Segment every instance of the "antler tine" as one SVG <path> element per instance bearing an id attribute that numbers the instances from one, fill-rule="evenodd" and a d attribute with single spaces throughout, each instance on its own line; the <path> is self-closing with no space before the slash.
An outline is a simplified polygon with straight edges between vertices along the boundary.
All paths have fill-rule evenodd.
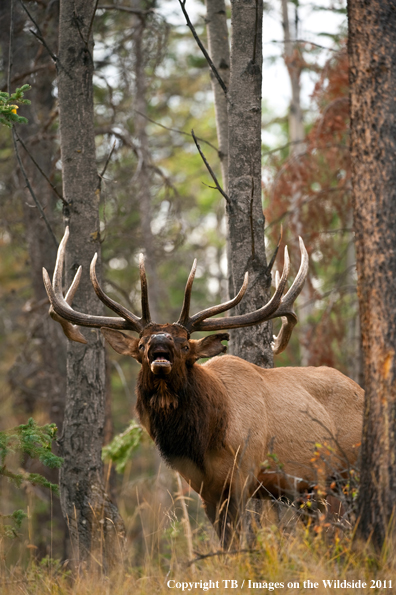
<path id="1" fill-rule="evenodd" d="M 139 332 L 136 324 L 129 320 L 123 318 L 100 316 L 95 316 L 78 312 L 72 309 L 71 304 L 79 283 L 81 276 L 81 268 L 80 266 L 75 276 L 65 299 L 62 292 L 62 280 L 63 264 L 66 246 L 69 235 L 69 228 L 66 227 L 64 235 L 58 249 L 57 257 L 53 279 L 53 288 L 47 270 L 43 267 L 43 277 L 44 283 L 51 306 L 49 312 L 52 318 L 59 322 L 62 326 L 64 332 L 69 339 L 77 342 L 86 343 L 85 339 L 79 330 L 76 325 L 98 328 L 105 327 L 116 329 L 133 330 Z"/>
<path id="2" fill-rule="evenodd" d="M 226 317 L 213 320 L 205 320 L 195 324 L 191 332 L 194 332 L 199 330 L 204 331 L 219 330 L 245 327 L 255 325 L 270 319 L 271 315 L 277 310 L 281 302 L 282 296 L 286 285 L 290 267 L 290 262 L 287 247 L 285 247 L 284 258 L 284 266 L 282 276 L 278 286 L 270 301 L 261 308 L 254 312 L 232 317 Z"/>
<path id="3" fill-rule="evenodd" d="M 53 319 L 61 324 L 63 331 L 69 340 L 82 343 L 87 345 L 87 342 L 77 326 L 61 318 L 54 310 L 52 304 L 50 307 L 49 314 Z M 83 267 L 79 266 L 71 285 L 65 296 L 65 300 L 71 307 L 73 300 L 74 296 L 76 292 L 80 282 L 82 272 L 82 268 Z M 55 277 L 55 271 L 54 274 Z"/>
<path id="4" fill-rule="evenodd" d="M 60 296 L 63 298 L 62 286 L 63 268 L 66 247 L 69 236 L 69 227 L 67 226 L 65 230 L 64 235 L 59 245 L 57 255 L 53 276 L 53 283 L 55 296 Z M 73 341 L 85 344 L 88 343 L 77 326 L 60 317 L 55 311 L 51 302 L 49 313 L 52 319 L 60 323 L 66 337 Z M 70 306 L 71 304 L 80 281 L 82 271 L 80 266 L 67 293 L 65 300 Z M 46 287 L 51 285 L 48 273 L 44 268 L 43 270 L 44 283 Z"/>
<path id="5" fill-rule="evenodd" d="M 102 302 L 106 305 L 112 310 L 118 314 L 123 318 L 131 323 L 135 328 L 136 332 L 141 332 L 145 326 L 139 318 L 127 309 L 115 301 L 105 294 L 99 283 L 97 279 L 96 272 L 96 264 L 98 256 L 96 252 L 90 264 L 90 279 L 96 294 Z"/>
<path id="6" fill-rule="evenodd" d="M 280 275 L 278 270 L 276 270 L 275 275 L 275 289 L 277 289 L 280 281 Z"/>
<path id="7" fill-rule="evenodd" d="M 144 255 L 141 253 L 139 256 L 139 266 L 141 286 L 141 297 L 142 317 L 141 319 L 145 326 L 150 324 L 151 320 L 148 297 L 148 290 L 147 279 L 145 271 L 144 260 Z"/>
<path id="8" fill-rule="evenodd" d="M 197 259 L 194 259 L 194 261 L 186 284 L 183 303 L 181 312 L 178 320 L 176 324 L 179 324 L 187 328 L 189 321 L 189 315 L 191 298 L 192 288 L 197 266 Z"/>
<path id="9" fill-rule="evenodd" d="M 304 284 L 308 272 L 309 258 L 303 240 L 299 236 L 299 242 L 301 254 L 301 264 L 297 275 L 292 285 L 289 290 L 283 298 L 280 306 L 271 318 L 281 317 L 282 321 L 282 325 L 279 333 L 276 337 L 274 334 L 274 341 L 272 344 L 272 348 L 274 355 L 281 353 L 287 346 L 291 336 L 294 327 L 297 323 L 298 319 L 293 309 L 294 302 L 300 293 Z"/>
<path id="10" fill-rule="evenodd" d="M 296 299 L 300 293 L 303 287 L 306 278 L 308 273 L 309 263 L 309 259 L 308 254 L 303 241 L 299 235 L 299 243 L 301 255 L 301 261 L 299 270 L 294 281 L 292 285 L 282 300 L 281 306 L 286 305 L 292 304 Z"/>
<path id="11" fill-rule="evenodd" d="M 64 234 L 58 248 L 56 261 L 54 269 L 53 278 L 53 285 L 54 291 L 56 296 L 63 296 L 62 287 L 63 267 L 65 256 L 65 251 L 69 236 L 69 226 L 66 226 Z M 81 274 L 77 278 L 78 270 L 73 280 L 72 286 L 74 286 L 74 294 L 78 286 Z"/>
<path id="12" fill-rule="evenodd" d="M 249 276 L 247 271 L 244 276 L 244 280 L 240 290 L 236 296 L 232 299 L 222 304 L 211 307 L 204 310 L 194 315 L 188 322 L 187 328 L 192 332 L 195 326 L 204 320 L 215 315 L 219 314 L 232 308 L 240 302 L 245 294 L 247 289 Z"/>
<path id="13" fill-rule="evenodd" d="M 274 356 L 283 352 L 286 348 L 288 344 L 292 334 L 295 325 L 297 324 L 298 320 L 296 315 L 292 313 L 288 313 L 287 315 L 281 317 L 282 325 L 279 333 L 277 336 L 273 335 L 274 340 L 271 345 Z"/>
<path id="14" fill-rule="evenodd" d="M 66 294 L 65 299 L 65 300 L 71 307 L 76 292 L 78 288 L 80 281 L 82 273 L 82 267 L 80 264 L 70 287 Z"/>

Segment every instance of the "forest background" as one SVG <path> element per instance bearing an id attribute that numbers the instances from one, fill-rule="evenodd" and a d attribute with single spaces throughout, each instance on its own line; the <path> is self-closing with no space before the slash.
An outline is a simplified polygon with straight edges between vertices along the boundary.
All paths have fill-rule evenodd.
<path id="1" fill-rule="evenodd" d="M 221 180 L 211 81 L 206 62 L 184 22 L 177 1 L 141 2 L 97 8 L 94 24 L 95 53 L 94 96 L 97 163 L 101 178 L 100 204 L 102 259 L 106 291 L 135 311 L 139 311 L 138 252 L 145 251 L 153 318 L 163 321 L 176 319 L 180 310 L 185 282 L 194 256 L 199 258 L 192 306 L 196 311 L 225 299 L 227 292 L 227 265 L 223 198 L 214 188 L 190 135 L 193 128 L 209 162 Z M 299 262 L 297 235 L 302 235 L 310 255 L 310 276 L 298 303 L 299 322 L 287 351 L 276 359 L 276 365 L 332 365 L 362 384 L 350 189 L 348 86 L 345 4 L 337 1 L 319 4 L 282 1 L 265 5 L 262 173 L 268 254 L 273 253 L 283 224 L 283 241 L 289 244 L 294 272 Z M 0 129 L 0 383 L 1 431 L 24 423 L 32 416 L 40 425 L 53 422 L 62 429 L 66 341 L 47 314 L 48 306 L 41 278 L 41 267 L 55 261 L 55 239 L 62 237 L 62 193 L 55 69 L 49 50 L 36 38 L 42 36 L 49 48 L 57 46 L 57 3 L 28 2 L 15 8 L 11 91 L 25 83 L 31 84 L 31 106 L 20 107 L 19 114 L 28 118 L 28 125 L 18 125 L 18 152 L 28 177 L 44 209 L 45 219 L 39 214 L 16 160 L 11 133 L 5 126 Z M 183 533 L 183 511 L 177 495 L 181 491 L 174 474 L 162 464 L 151 441 L 143 435 L 137 450 L 118 475 L 108 464 L 105 479 L 125 522 L 131 559 L 136 566 L 142 565 L 148 552 L 159 551 L 164 560 L 173 560 L 176 537 Z M 29 516 L 10 536 L 1 537 L 3 567 L 43 560 L 65 560 L 72 557 L 66 529 L 55 493 L 25 480 L 20 491 L 3 477 L 1 481 L 0 511 L 5 516 L 20 508 Z M 134 414 L 134 387 L 139 365 L 109 351 L 105 444 L 127 427 Z M 196 497 L 188 493 L 191 526 L 198 543 L 213 540 Z M 207 45 L 204 2 L 187 2 L 187 8 L 203 43 Z M 27 456 L 13 462 L 25 472 L 40 472 L 54 482 L 57 475 Z M 2 91 L 7 90 L 9 44 L 2 43 Z M 291 102 L 284 100 L 288 83 L 294 92 Z M 315 14 L 315 35 L 305 23 Z M 0 19 L 6 22 L 6 5 L 2 4 Z M 277 99 L 277 76 L 281 81 L 281 97 Z M 40 173 L 37 162 L 53 186 Z"/>

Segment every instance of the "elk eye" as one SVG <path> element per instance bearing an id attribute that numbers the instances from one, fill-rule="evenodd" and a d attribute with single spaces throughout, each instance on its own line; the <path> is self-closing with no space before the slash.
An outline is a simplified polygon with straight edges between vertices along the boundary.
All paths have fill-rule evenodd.
<path id="1" fill-rule="evenodd" d="M 144 350 L 144 344 L 140 344 L 139 347 L 139 349 L 140 351 Z"/>
<path id="2" fill-rule="evenodd" d="M 182 350 L 186 352 L 189 351 L 189 346 L 187 345 L 185 346 L 184 347 L 183 345 Z"/>

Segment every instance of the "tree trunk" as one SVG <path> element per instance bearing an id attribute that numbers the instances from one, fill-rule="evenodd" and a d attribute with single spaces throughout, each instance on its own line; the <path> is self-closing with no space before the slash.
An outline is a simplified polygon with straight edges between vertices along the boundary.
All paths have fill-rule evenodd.
<path id="1" fill-rule="evenodd" d="M 207 12 L 206 21 L 208 40 L 209 54 L 215 66 L 226 86 L 228 89 L 230 74 L 230 55 L 225 0 L 205 0 Z M 219 155 L 221 166 L 223 185 L 224 190 L 227 192 L 228 188 L 228 122 L 227 99 L 226 95 L 211 71 L 211 77 L 214 94 L 214 98 Z"/>
<path id="2" fill-rule="evenodd" d="M 47 314 L 48 310 L 47 296 L 42 280 L 42 269 L 43 265 L 52 275 L 56 254 L 56 246 L 28 191 L 22 174 L 19 175 L 20 187 L 25 189 L 23 200 L 23 210 L 33 298 L 29 305 L 32 311 L 29 315 L 29 329 L 34 329 L 33 336 L 37 339 L 40 364 L 37 368 L 37 376 L 34 380 L 34 388 L 26 395 L 25 410 L 32 414 L 39 400 L 49 414 L 49 420 L 57 424 L 60 431 L 62 427 L 66 371 L 65 361 L 66 349 L 66 341 L 58 324 L 54 326 Z M 12 45 L 13 51 L 11 76 L 22 73 L 32 67 L 47 64 L 47 68 L 36 73 L 33 82 L 28 76 L 11 87 L 11 91 L 27 82 L 33 83 L 28 95 L 32 103 L 23 107 L 23 114 L 29 120 L 27 125 L 18 126 L 18 134 L 43 171 L 50 175 L 53 156 L 56 150 L 52 138 L 40 138 L 39 151 L 37 138 L 54 107 L 55 99 L 52 94 L 52 87 L 55 76 L 55 70 L 46 52 L 37 52 L 38 44 L 34 37 L 26 32 L 27 16 L 19 4 L 14 4 L 13 11 L 14 28 Z M 49 185 L 20 144 L 18 143 L 19 153 L 29 180 L 51 224 L 54 219 L 54 209 L 57 199 Z M 0 6 L 0 17 L 4 33 L 1 40 L 4 63 L 8 63 L 10 19 L 10 2 L 3 2 Z M 51 11 L 45 15 L 47 19 L 51 16 L 51 34 L 47 37 L 50 44 L 56 46 L 58 16 L 56 6 L 52 6 Z M 21 382 L 21 370 L 15 365 L 11 376 L 18 375 L 18 381 Z"/>
<path id="3" fill-rule="evenodd" d="M 395 161 L 396 147 L 395 124 L 396 102 L 396 14 L 393 0 L 365 2 L 361 0 L 350 0 L 348 6 L 351 103 L 351 135 L 352 175 L 357 258 L 358 288 L 364 358 L 366 395 L 362 447 L 362 462 L 359 506 L 360 516 L 358 531 L 363 538 L 371 537 L 377 548 L 381 548 L 394 517 L 396 501 L 396 383 L 395 379 L 396 369 L 396 229 L 395 225 L 396 203 L 396 172 Z"/>
<path id="4" fill-rule="evenodd" d="M 362 349 L 360 323 L 358 307 L 357 305 L 353 313 L 348 322 L 348 328 L 346 334 L 346 360 L 348 376 L 361 386 L 364 390 L 363 356 Z M 352 288 L 355 284 L 356 256 L 354 237 L 352 232 L 350 241 L 348 245 L 346 259 L 347 270 L 346 275 L 346 285 Z M 348 228 L 353 229 L 353 214 L 351 210 L 348 220 Z"/>
<path id="5" fill-rule="evenodd" d="M 304 127 L 300 96 L 301 90 L 300 78 L 301 74 L 301 61 L 298 49 L 293 42 L 290 31 L 290 25 L 288 11 L 288 0 L 281 0 L 282 10 L 282 22 L 284 34 L 284 58 L 290 79 L 292 95 L 289 113 L 289 139 L 291 143 L 290 153 L 294 155 L 302 154 L 305 152 L 304 139 Z M 297 31 L 295 31 L 295 36 L 297 39 Z"/>
<path id="6" fill-rule="evenodd" d="M 237 0 L 231 0 L 232 16 L 231 67 L 228 97 L 229 146 L 229 193 L 230 201 L 227 205 L 227 213 L 229 252 L 230 294 L 234 296 L 242 285 L 244 273 L 249 271 L 249 287 L 243 301 L 235 308 L 237 315 L 260 308 L 268 299 L 271 275 L 266 273 L 266 260 L 264 240 L 264 220 L 261 191 L 261 95 L 262 73 L 262 3 L 258 0 L 246 0 L 242 3 Z M 272 323 L 269 323 L 232 331 L 231 336 L 231 348 L 233 353 L 257 365 L 264 367 L 273 367 L 273 356 L 271 348 L 272 334 Z"/>
<path id="7" fill-rule="evenodd" d="M 71 206 L 64 211 L 65 221 L 70 227 L 70 238 L 67 249 L 66 266 L 66 281 L 69 286 L 78 266 L 82 264 L 84 273 L 74 302 L 76 309 L 94 314 L 102 314 L 103 307 L 94 292 L 89 279 L 89 266 L 94 253 L 98 252 L 98 273 L 100 278 L 100 246 L 98 177 L 95 158 L 92 75 L 93 71 L 93 45 L 91 21 L 96 2 L 79 0 L 72 2 L 60 0 L 59 67 L 58 83 L 60 120 L 61 152 L 63 171 L 63 195 Z M 103 553 L 107 563 L 118 553 L 124 530 L 122 521 L 115 506 L 109 500 L 103 484 L 103 466 L 101 458 L 105 418 L 105 359 L 104 342 L 99 329 L 82 330 L 89 344 L 67 343 L 67 392 L 63 434 L 60 440 L 64 462 L 60 475 L 61 500 L 63 512 L 69 525 L 74 552 L 78 562 L 91 560 Z"/>
<path id="8" fill-rule="evenodd" d="M 282 10 L 282 22 L 284 34 L 284 60 L 289 75 L 292 94 L 289 111 L 289 128 L 290 158 L 297 158 L 305 153 L 306 149 L 304 141 L 305 137 L 303 115 L 301 104 L 301 57 L 297 47 L 293 41 L 290 28 L 288 5 L 288 0 L 281 0 Z M 313 309 L 312 298 L 308 282 L 305 282 L 301 292 L 300 303 L 298 310 L 301 366 L 308 366 L 310 362 L 310 328 L 309 319 Z M 291 222 L 293 230 L 296 236 L 303 236 L 302 224 L 300 220 L 300 210 L 301 192 L 298 181 L 291 193 L 290 200 Z M 294 32 L 294 39 L 298 38 L 297 26 Z"/>
<path id="9" fill-rule="evenodd" d="M 230 74 L 230 55 L 226 8 L 224 0 L 205 0 L 207 12 L 206 17 L 206 24 L 209 54 L 228 90 Z M 218 152 L 221 168 L 223 189 L 228 193 L 228 110 L 227 97 L 210 69 L 214 99 L 218 145 Z M 217 260 L 219 267 L 218 283 L 219 281 L 218 302 L 225 302 L 228 298 L 228 288 L 223 286 L 223 276 L 220 265 L 223 249 L 219 246 L 217 250 Z M 219 201 L 215 208 L 218 228 L 220 228 L 225 215 L 225 205 L 223 201 Z M 230 246 L 227 242 L 227 261 L 230 262 Z"/>
<path id="10" fill-rule="evenodd" d="M 15 412 L 21 423 L 25 423 L 28 416 L 44 415 L 47 422 L 56 424 L 60 433 L 62 429 L 66 386 L 66 339 L 59 325 L 54 325 L 48 314 L 48 301 L 42 279 L 43 265 L 52 275 L 56 254 L 56 246 L 27 189 L 21 172 L 18 177 L 20 189 L 25 189 L 22 194 L 24 224 L 32 289 L 32 297 L 26 307 L 28 323 L 25 327 L 26 337 L 23 348 L 9 372 L 9 378 L 13 391 Z M 23 106 L 23 114 L 28 120 L 28 125 L 17 126 L 18 134 L 43 171 L 50 177 L 53 156 L 56 152 L 54 140 L 40 135 L 46 122 L 55 107 L 55 98 L 52 92 L 56 74 L 54 65 L 46 52 L 41 50 L 37 41 L 28 30 L 30 22 L 19 3 L 14 3 L 13 10 L 12 68 L 10 78 L 39 66 L 47 66 L 32 77 L 28 75 L 11 86 L 11 92 L 23 84 L 30 83 L 32 87 L 28 94 L 32 104 Z M 58 199 L 22 146 L 18 143 L 19 154 L 28 178 L 51 224 L 55 223 L 54 208 Z M 44 510 L 39 513 L 38 532 L 35 537 L 40 549 L 45 552 L 45 530 L 51 514 L 55 533 L 66 534 L 67 530 L 61 511 L 59 500 L 55 497 L 52 510 Z M 45 18 L 52 26 L 48 28 L 46 39 L 50 47 L 56 47 L 58 35 L 58 7 L 55 2 L 47 11 L 37 9 L 35 16 L 39 23 Z M 0 43 L 5 67 L 8 63 L 11 1 L 0 3 L 0 20 L 3 32 Z M 58 482 L 58 470 L 38 467 L 37 461 L 27 459 L 25 468 L 30 472 L 41 472 L 52 482 Z M 56 556 L 67 556 L 66 548 L 55 551 Z M 26 369 L 30 369 L 30 374 L 26 374 Z"/>
<path id="11" fill-rule="evenodd" d="M 152 188 L 150 169 L 151 158 L 146 127 L 147 123 L 147 101 L 146 97 L 147 83 L 145 69 L 146 63 L 143 44 L 143 38 L 146 25 L 145 20 L 147 16 L 140 16 L 136 18 L 139 24 L 135 27 L 134 38 L 135 60 L 135 100 L 134 105 L 135 111 L 134 122 L 135 136 L 138 141 L 139 161 L 137 168 L 137 173 L 134 177 L 138 200 L 140 215 L 141 244 L 146 256 L 145 266 L 150 286 L 150 310 L 152 319 L 158 321 L 160 300 L 159 293 L 159 288 L 157 283 L 156 262 L 155 238 L 151 229 L 151 222 L 153 217 L 151 192 Z M 152 8 L 152 3 L 138 1 L 137 8 L 143 11 Z"/>

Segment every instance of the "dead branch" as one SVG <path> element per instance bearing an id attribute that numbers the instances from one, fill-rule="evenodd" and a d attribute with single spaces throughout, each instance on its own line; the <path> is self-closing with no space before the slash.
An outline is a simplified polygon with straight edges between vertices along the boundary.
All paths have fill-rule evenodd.
<path id="1" fill-rule="evenodd" d="M 96 0 L 92 15 L 89 26 L 87 36 L 87 44 L 88 44 L 92 29 L 95 15 L 98 7 L 98 4 L 99 0 Z"/>
<path id="2" fill-rule="evenodd" d="M 15 74 L 12 78 L 10 82 L 12 84 L 24 79 L 25 78 L 42 70 L 48 69 L 50 65 L 46 64 L 40 64 L 42 65 L 36 66 L 22 73 Z M 0 89 L 2 92 L 7 91 L 8 87 L 8 83 L 2 87 Z M 50 68 L 53 68 L 52 64 Z"/>
<path id="3" fill-rule="evenodd" d="M 61 200 L 65 206 L 68 206 L 69 204 L 66 200 L 59 192 L 46 175 L 37 162 L 18 134 L 15 128 L 14 127 L 14 132 L 18 141 L 22 146 L 31 159 L 38 170 L 41 174 L 46 180 L 51 187 L 54 192 Z"/>
<path id="4" fill-rule="evenodd" d="M 141 10 L 125 6 L 115 5 L 101 5 L 97 7 L 97 9 L 112 10 L 117 10 L 123 12 L 125 12 L 139 16 L 144 16 L 150 14 L 155 14 L 155 10 L 153 8 L 145 10 Z"/>
<path id="5" fill-rule="evenodd" d="M 40 213 L 55 244 L 56 248 L 58 248 L 58 242 L 46 216 L 42 207 L 33 190 L 22 163 L 17 146 L 15 129 L 13 127 L 13 142 L 16 155 L 20 168 L 26 183 L 26 185 Z"/>
<path id="6" fill-rule="evenodd" d="M 205 157 L 200 147 L 196 136 L 195 135 L 193 130 L 192 129 L 191 134 L 194 140 L 196 146 L 204 163 L 214 182 L 216 186 L 216 188 L 222 195 L 226 200 L 229 205 L 231 205 L 231 201 L 229 197 L 221 187 L 218 181 L 216 176 L 213 171 Z"/>
<path id="7" fill-rule="evenodd" d="M 157 122 L 146 115 L 138 111 L 139 110 L 134 110 L 136 114 L 137 113 L 146 119 L 150 122 L 166 130 L 174 132 L 190 137 L 192 136 L 191 133 L 186 132 L 178 129 L 168 127 L 158 122 Z M 212 148 L 219 154 L 219 151 L 217 147 L 208 141 L 197 136 L 197 140 L 206 144 Z"/>
<path id="8" fill-rule="evenodd" d="M 220 550 L 206 554 L 198 554 L 198 556 L 192 560 L 189 561 L 186 565 L 186 568 L 194 564 L 199 561 L 212 557 L 218 556 L 222 556 L 235 555 L 243 553 L 253 554 L 259 551 L 258 549 L 240 549 L 238 550 L 234 550 L 226 551 Z"/>
<path id="9" fill-rule="evenodd" d="M 340 50 L 333 48 L 327 47 L 313 42 L 311 41 L 300 39 L 296 39 L 292 41 L 295 44 L 300 44 L 304 43 L 305 44 L 309 44 L 320 49 L 322 49 L 334 52 L 338 52 Z M 288 43 L 288 41 L 280 40 L 271 40 L 271 41 L 267 43 L 277 43 L 281 44 Z"/>
<path id="10" fill-rule="evenodd" d="M 70 73 L 64 68 L 59 59 L 52 51 L 45 40 L 41 32 L 40 28 L 30 13 L 24 3 L 23 0 L 19 0 L 22 7 L 37 30 L 37 33 L 30 28 L 30 31 L 40 42 L 45 48 L 56 66 L 58 66 L 62 68 L 69 78 L 71 78 Z"/>
<path id="11" fill-rule="evenodd" d="M 110 152 L 105 163 L 104 167 L 102 171 L 99 175 L 99 180 L 98 185 L 99 191 L 101 188 L 102 180 L 109 163 L 113 153 L 116 145 L 116 141 L 114 141 Z"/>
<path id="12" fill-rule="evenodd" d="M 202 43 L 195 29 L 190 20 L 187 12 L 185 8 L 186 0 L 179 0 L 179 2 L 186 20 L 187 25 L 203 54 L 207 62 L 220 86 L 227 96 L 227 88 L 223 80 L 219 74 L 208 53 Z"/>

